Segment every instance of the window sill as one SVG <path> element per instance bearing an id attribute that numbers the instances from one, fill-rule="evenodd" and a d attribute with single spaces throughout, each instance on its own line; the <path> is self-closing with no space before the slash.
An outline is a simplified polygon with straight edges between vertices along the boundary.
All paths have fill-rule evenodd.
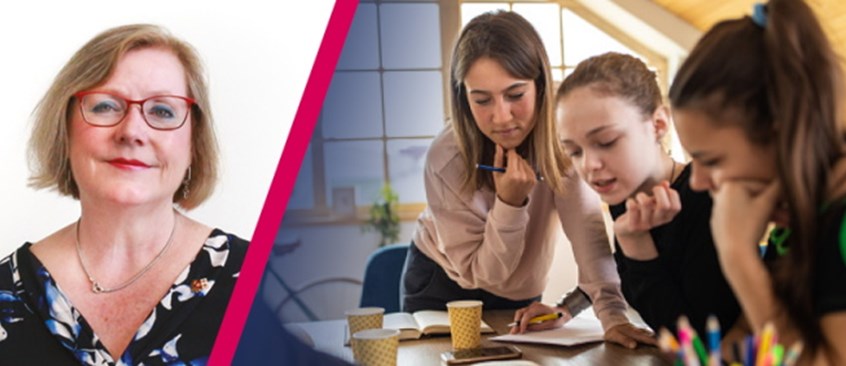
<path id="1" fill-rule="evenodd" d="M 292 210 L 286 212 L 282 222 L 282 227 L 303 226 L 330 225 L 363 225 L 369 217 L 369 206 L 359 206 L 354 214 L 340 215 L 327 208 L 322 209 L 304 210 Z M 407 204 L 400 204 L 398 208 L 398 213 L 401 223 L 415 221 L 426 206 L 426 203 L 409 203 Z"/>

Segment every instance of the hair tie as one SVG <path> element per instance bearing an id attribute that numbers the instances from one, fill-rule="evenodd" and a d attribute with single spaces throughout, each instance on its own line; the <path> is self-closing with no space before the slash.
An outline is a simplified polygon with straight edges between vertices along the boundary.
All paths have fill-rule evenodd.
<path id="1" fill-rule="evenodd" d="M 767 18 L 767 11 L 766 4 L 762 3 L 758 3 L 753 6 L 753 13 L 751 18 L 755 24 L 762 28 L 766 28 Z"/>

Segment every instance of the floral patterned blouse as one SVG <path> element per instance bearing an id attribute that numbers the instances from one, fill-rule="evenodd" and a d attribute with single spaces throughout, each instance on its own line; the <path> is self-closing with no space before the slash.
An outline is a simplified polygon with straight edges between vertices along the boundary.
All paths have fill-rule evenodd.
<path id="1" fill-rule="evenodd" d="M 29 250 L 31 243 L 26 243 L 9 256 L 0 260 L 0 365 L 205 365 L 207 361 L 246 252 L 247 241 L 215 228 L 193 261 L 178 277 L 169 290 L 147 317 L 122 355 L 117 359 L 109 353 L 86 321 L 61 290 L 47 270 Z"/>

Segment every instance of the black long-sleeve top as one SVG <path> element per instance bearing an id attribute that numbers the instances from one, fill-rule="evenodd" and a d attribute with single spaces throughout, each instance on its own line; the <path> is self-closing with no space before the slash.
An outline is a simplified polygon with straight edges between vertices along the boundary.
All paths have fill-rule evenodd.
<path id="1" fill-rule="evenodd" d="M 710 229 L 710 219 L 712 200 L 707 192 L 694 192 L 689 185 L 691 168 L 689 164 L 670 186 L 679 193 L 682 209 L 670 223 L 651 229 L 650 232 L 659 256 L 653 260 L 641 261 L 625 257 L 615 236 L 615 256 L 623 293 L 629 304 L 637 310 L 649 326 L 656 331 L 665 326 L 676 335 L 676 324 L 680 315 L 686 315 L 698 333 L 704 336 L 707 316 L 713 314 L 717 317 L 724 332 L 734 325 L 740 313 L 739 305 L 721 270 Z M 610 213 L 615 220 L 627 211 L 624 203 L 610 207 Z"/>

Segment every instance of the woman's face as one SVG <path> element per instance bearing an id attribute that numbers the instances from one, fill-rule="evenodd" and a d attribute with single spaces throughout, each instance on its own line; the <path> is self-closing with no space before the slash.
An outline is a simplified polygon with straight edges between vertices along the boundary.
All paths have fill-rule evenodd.
<path id="1" fill-rule="evenodd" d="M 140 106 L 131 104 L 126 115 L 119 124 L 109 127 L 99 127 L 90 125 L 83 120 L 78 102 L 72 104 L 73 113 L 70 119 L 70 158 L 72 173 L 79 188 L 81 201 L 109 202 L 124 205 L 161 204 L 170 203 L 174 193 L 180 186 L 191 160 L 191 117 L 189 111 L 188 120 L 179 129 L 167 131 L 155 130 L 146 123 L 142 115 Z M 160 95 L 187 96 L 186 76 L 182 64 L 172 52 L 159 48 L 145 48 L 127 52 L 118 62 L 111 77 L 103 84 L 92 89 L 117 95 L 130 100 L 138 100 Z"/>
<path id="2" fill-rule="evenodd" d="M 657 140 L 666 132 L 668 114 L 662 107 L 651 116 L 644 116 L 640 108 L 623 98 L 598 92 L 589 86 L 575 88 L 558 101 L 556 118 L 559 137 L 566 154 L 571 158 L 579 174 L 600 196 L 603 201 L 611 205 L 619 204 L 629 197 L 642 190 L 651 187 L 663 178 L 661 158 L 664 154 Z"/>
<path id="3" fill-rule="evenodd" d="M 754 184 L 759 183 L 761 188 L 777 178 L 774 147 L 751 143 L 737 121 L 729 121 L 719 124 L 707 115 L 697 110 L 674 110 L 675 124 L 681 143 L 692 158 L 693 169 L 690 181 L 691 188 L 700 191 L 716 191 L 722 183 L 728 180 L 736 180 Z M 726 118 L 742 118 L 735 114 L 728 114 Z"/>
<path id="4" fill-rule="evenodd" d="M 482 133 L 490 140 L 506 149 L 515 148 L 521 144 L 531 131 L 535 124 L 534 120 L 536 99 L 536 88 L 533 80 L 516 78 L 511 75 L 496 61 L 490 58 L 484 57 L 475 61 L 470 67 L 463 81 L 467 94 L 467 98 L 474 121 Z"/>

